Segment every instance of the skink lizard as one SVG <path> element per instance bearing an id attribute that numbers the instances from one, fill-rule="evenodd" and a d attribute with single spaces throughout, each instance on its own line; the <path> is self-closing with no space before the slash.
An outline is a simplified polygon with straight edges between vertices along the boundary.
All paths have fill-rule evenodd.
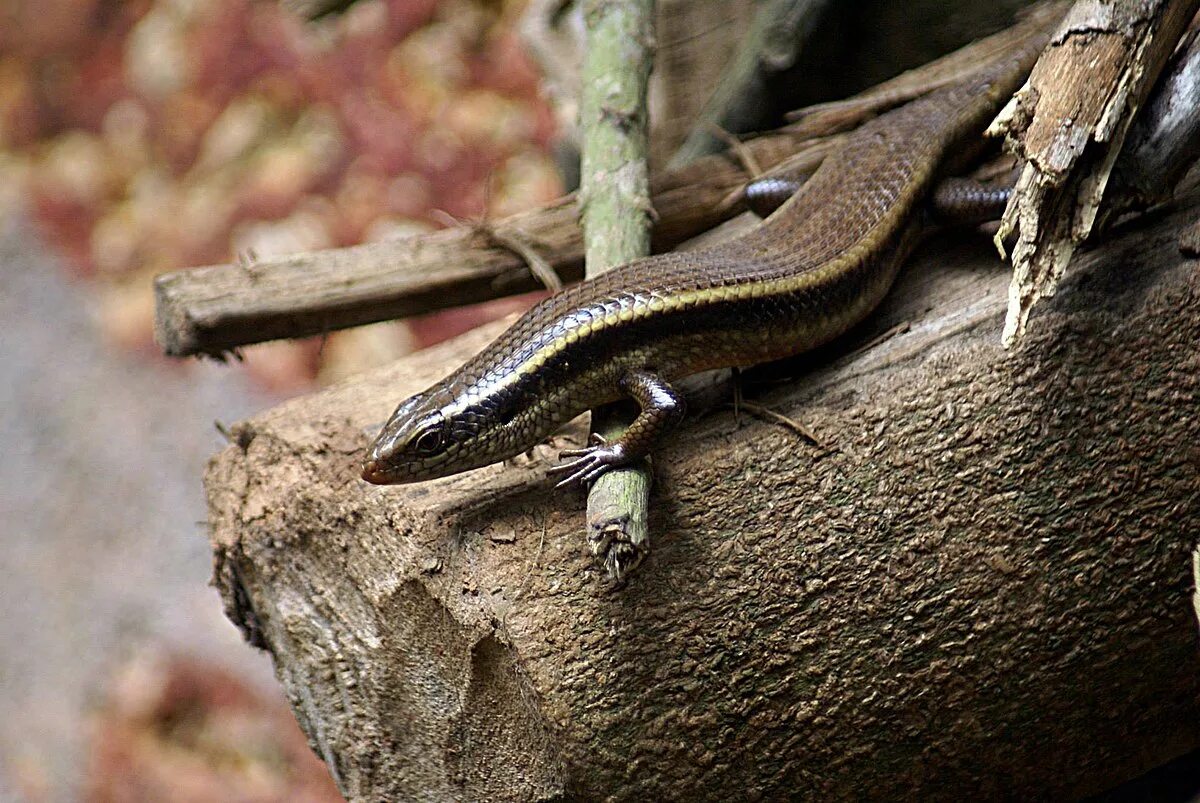
<path id="1" fill-rule="evenodd" d="M 835 338 L 868 315 L 888 291 L 903 260 L 928 224 L 926 211 L 940 179 L 976 149 L 984 127 L 1024 79 L 1046 40 L 1035 36 L 1016 51 L 959 82 L 937 90 L 864 124 L 821 164 L 802 189 L 747 234 L 700 251 L 666 253 L 638 260 L 562 291 L 534 306 L 488 347 L 448 377 L 401 403 L 378 435 L 363 466 L 362 478 L 380 484 L 415 482 L 445 476 L 513 457 L 541 442 L 558 427 L 587 410 L 630 396 L 640 405 L 640 414 L 619 438 L 563 452 L 562 482 L 590 482 L 603 472 L 641 458 L 682 418 L 685 406 L 672 381 L 704 370 L 760 363 L 800 353 Z"/>

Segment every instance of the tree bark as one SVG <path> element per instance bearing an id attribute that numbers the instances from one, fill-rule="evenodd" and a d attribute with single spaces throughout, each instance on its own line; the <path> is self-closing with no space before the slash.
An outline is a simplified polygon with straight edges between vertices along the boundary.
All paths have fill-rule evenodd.
<path id="1" fill-rule="evenodd" d="M 1009 353 L 998 344 L 1008 277 L 980 235 L 943 238 L 923 249 L 871 323 L 816 355 L 757 370 L 757 401 L 809 425 L 826 447 L 813 447 L 777 424 L 735 420 L 724 408 L 695 416 L 657 457 L 652 517 L 656 549 L 626 585 L 613 587 L 581 539 L 582 496 L 551 489 L 544 454 L 426 484 L 380 488 L 359 481 L 357 467 L 370 434 L 399 398 L 445 373 L 496 330 L 483 330 L 333 389 L 283 405 L 237 427 L 235 444 L 213 459 L 207 478 L 217 583 L 232 619 L 270 653 L 302 725 L 351 800 L 708 799 L 1074 798 L 1104 789 L 1200 744 L 1200 686 L 1191 598 L 1192 550 L 1200 523 L 1200 270 L 1177 250 L 1178 235 L 1200 212 L 1195 193 L 1175 211 L 1127 224 L 1095 250 L 1081 252 L 1057 298 L 1041 306 L 1023 348 Z"/>

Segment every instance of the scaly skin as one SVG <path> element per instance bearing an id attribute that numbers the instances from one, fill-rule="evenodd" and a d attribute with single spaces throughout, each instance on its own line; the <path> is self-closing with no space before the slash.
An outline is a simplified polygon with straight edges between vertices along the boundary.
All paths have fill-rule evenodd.
<path id="1" fill-rule="evenodd" d="M 589 409 L 633 395 L 643 413 L 620 439 L 574 451 L 563 467 L 567 480 L 591 481 L 602 472 L 643 456 L 682 414 L 683 404 L 669 382 L 707 369 L 759 363 L 796 354 L 832 339 L 863 319 L 883 298 L 915 241 L 928 197 L 943 171 L 979 140 L 982 130 L 1029 72 L 1046 39 L 1034 36 L 1017 51 L 953 85 L 942 88 L 863 125 L 821 164 L 799 193 L 746 235 L 699 251 L 668 253 L 638 260 L 564 290 L 533 307 L 487 348 L 445 379 L 402 403 L 377 437 L 363 470 L 364 479 L 381 484 L 419 481 L 449 475 L 512 457 L 541 442 L 559 426 Z"/>

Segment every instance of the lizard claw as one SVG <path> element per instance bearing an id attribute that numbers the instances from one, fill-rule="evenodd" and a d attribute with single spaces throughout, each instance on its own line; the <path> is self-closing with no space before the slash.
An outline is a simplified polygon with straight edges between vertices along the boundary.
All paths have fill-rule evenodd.
<path id="1" fill-rule="evenodd" d="M 549 469 L 552 474 L 566 474 L 563 478 L 556 483 L 556 487 L 563 487 L 579 481 L 582 485 L 589 485 L 605 472 L 629 462 L 628 455 L 619 441 L 609 442 L 598 434 L 593 434 L 590 440 L 592 444 L 584 448 L 564 450 L 560 452 L 560 457 L 569 459 Z"/>
<path id="2" fill-rule="evenodd" d="M 579 457 L 589 453 L 596 447 L 606 445 L 608 442 L 604 436 L 598 433 L 591 433 L 589 437 L 589 445 L 585 447 L 560 450 L 559 455 L 560 458 L 564 458 Z"/>

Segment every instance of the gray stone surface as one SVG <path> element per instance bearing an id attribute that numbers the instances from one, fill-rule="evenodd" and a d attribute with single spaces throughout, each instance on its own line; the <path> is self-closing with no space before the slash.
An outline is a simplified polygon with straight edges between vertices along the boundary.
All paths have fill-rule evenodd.
<path id="1" fill-rule="evenodd" d="M 246 646 L 222 613 L 219 597 L 208 585 L 210 564 L 201 476 L 206 459 L 223 444 L 212 421 L 232 421 L 276 401 L 253 389 L 228 366 L 158 363 L 107 348 L 88 312 L 88 292 L 72 284 L 52 253 L 18 222 L 0 220 L 0 800 L 19 799 L 32 787 L 44 786 L 53 800 L 75 799 L 83 765 L 88 711 L 95 708 L 114 669 L 135 652 L 148 646 L 182 651 L 224 665 L 277 694 L 268 659 Z"/>

